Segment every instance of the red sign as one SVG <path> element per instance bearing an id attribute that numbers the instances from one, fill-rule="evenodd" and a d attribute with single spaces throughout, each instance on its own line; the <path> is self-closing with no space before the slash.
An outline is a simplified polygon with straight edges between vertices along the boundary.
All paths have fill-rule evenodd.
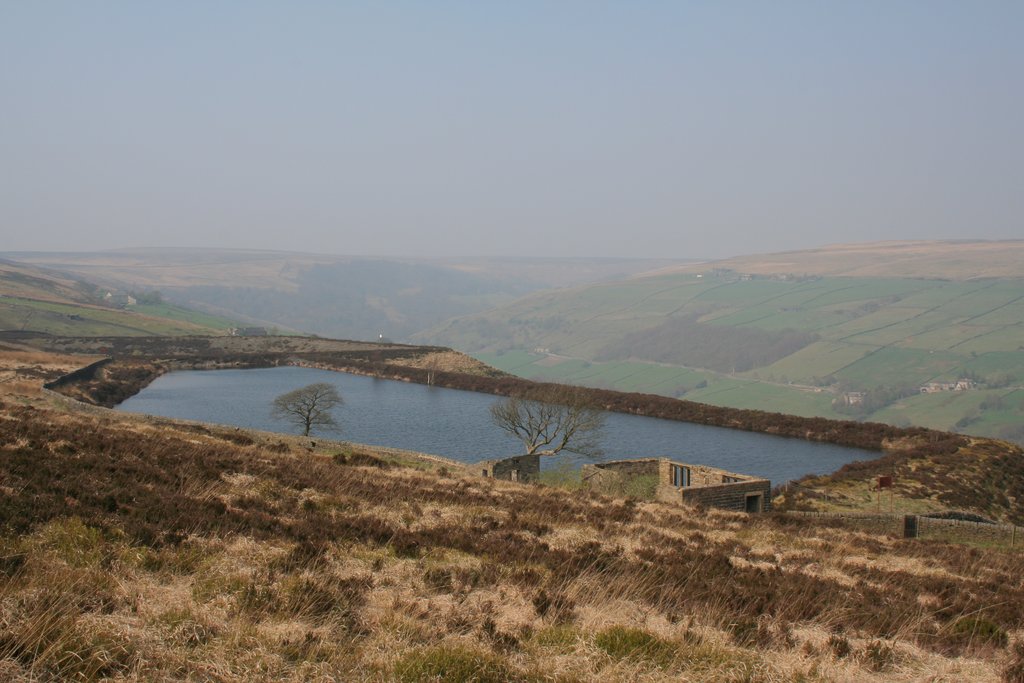
<path id="1" fill-rule="evenodd" d="M 878 476 L 878 489 L 888 488 L 892 487 L 892 476 Z"/>

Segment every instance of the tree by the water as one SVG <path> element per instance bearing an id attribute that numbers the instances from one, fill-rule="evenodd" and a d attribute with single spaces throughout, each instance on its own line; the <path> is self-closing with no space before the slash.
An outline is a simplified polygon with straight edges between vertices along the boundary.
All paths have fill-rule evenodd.
<path id="1" fill-rule="evenodd" d="M 343 404 L 343 399 L 334 387 L 326 383 L 315 383 L 280 395 L 273 401 L 273 415 L 282 418 L 303 431 L 303 436 L 309 436 L 314 429 L 329 431 L 340 431 L 340 426 L 331 412 L 336 406 Z"/>
<path id="2" fill-rule="evenodd" d="M 511 397 L 492 405 L 490 409 L 492 421 L 500 428 L 521 441 L 528 454 L 554 455 L 564 450 L 584 455 L 595 456 L 602 454 L 599 443 L 600 432 L 605 420 L 605 413 L 577 392 L 567 388 L 551 390 L 535 398 L 523 398 Z"/>

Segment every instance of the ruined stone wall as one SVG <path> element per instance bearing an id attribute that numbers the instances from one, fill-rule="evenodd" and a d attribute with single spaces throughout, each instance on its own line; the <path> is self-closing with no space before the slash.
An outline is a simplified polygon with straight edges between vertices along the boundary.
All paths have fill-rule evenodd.
<path id="1" fill-rule="evenodd" d="M 608 471 L 612 471 L 620 474 L 624 477 L 631 477 L 653 475 L 659 475 L 661 466 L 666 461 L 653 458 L 643 459 L 611 462 L 594 465 L 585 465 L 585 467 L 592 467 Z"/>
<path id="2" fill-rule="evenodd" d="M 664 483 L 664 479 L 662 479 L 657 487 L 655 491 L 655 499 L 662 502 L 678 504 L 682 502 L 682 494 L 683 488 L 676 487 L 668 483 Z"/>
<path id="3" fill-rule="evenodd" d="M 489 476 L 496 479 L 511 480 L 516 480 L 520 482 L 529 482 L 538 480 L 540 472 L 539 455 L 524 455 L 493 461 L 488 461 L 480 465 L 481 469 L 487 469 Z M 514 471 L 518 471 L 518 475 L 513 475 Z"/>
<path id="4" fill-rule="evenodd" d="M 643 459 L 594 464 L 584 464 L 581 469 L 581 481 L 585 487 L 611 495 L 619 494 L 624 490 L 628 481 L 641 477 L 657 476 L 660 483 L 667 481 L 668 473 L 668 465 L 665 459 L 648 458 Z"/>
<path id="5" fill-rule="evenodd" d="M 625 483 L 625 479 L 622 474 L 615 470 L 597 466 L 592 464 L 584 464 L 581 469 L 581 481 L 584 487 L 587 487 L 597 491 L 620 490 Z"/>
<path id="6" fill-rule="evenodd" d="M 999 547 L 1018 548 L 1024 546 L 1024 527 L 1007 524 L 982 523 L 964 520 L 935 518 L 924 516 L 916 516 L 917 538 L 960 543 L 988 543 Z M 839 520 L 845 525 L 869 532 L 903 537 L 905 529 L 904 525 L 905 513 L 884 513 L 805 511 L 786 511 L 787 515 Z"/>
<path id="7" fill-rule="evenodd" d="M 770 482 L 766 480 L 751 480 L 741 482 L 708 486 L 699 486 L 677 489 L 677 498 L 671 502 L 681 502 L 694 505 L 740 511 L 745 511 L 747 494 L 761 494 L 761 511 L 766 511 L 770 509 Z"/>
<path id="8" fill-rule="evenodd" d="M 751 480 L 753 477 L 730 472 L 717 468 L 701 465 L 684 465 L 690 468 L 690 485 L 696 487 L 711 486 L 726 483 L 723 478 L 728 477 L 743 480 Z"/>

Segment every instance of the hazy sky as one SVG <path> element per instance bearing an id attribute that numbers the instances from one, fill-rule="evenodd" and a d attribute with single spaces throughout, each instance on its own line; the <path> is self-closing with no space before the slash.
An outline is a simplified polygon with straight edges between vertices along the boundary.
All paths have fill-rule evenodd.
<path id="1" fill-rule="evenodd" d="M 914 238 L 1024 238 L 1024 1 L 681 2 L 208 2 L 0 0 L 0 250 L 79 250 L 145 246 L 228 246 L 384 255 L 722 256 L 850 241 Z"/>

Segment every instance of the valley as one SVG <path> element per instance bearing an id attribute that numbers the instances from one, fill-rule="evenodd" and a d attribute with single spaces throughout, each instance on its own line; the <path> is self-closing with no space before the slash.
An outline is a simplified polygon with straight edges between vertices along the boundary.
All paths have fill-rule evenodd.
<path id="1" fill-rule="evenodd" d="M 914 272 L 932 272 L 933 278 L 895 276 L 909 258 L 897 248 L 867 250 L 877 275 L 839 275 L 837 259 L 859 274 L 869 266 L 843 260 L 845 248 L 833 257 L 816 252 L 688 266 L 681 271 L 534 295 L 493 311 L 450 321 L 417 338 L 459 348 L 502 370 L 533 379 L 655 393 L 736 408 L 765 408 L 806 416 L 865 419 L 899 425 L 912 424 L 999 438 L 1024 439 L 1024 272 L 1014 277 L 989 277 L 986 273 L 1007 274 L 1012 254 L 1024 261 L 1021 243 L 999 243 L 1003 257 L 990 269 L 961 244 L 931 244 L 914 262 Z M 805 268 L 813 272 L 771 272 L 784 267 Z M 945 267 L 957 255 L 957 270 Z M 734 271 L 731 266 L 749 268 L 752 272 Z M 939 278 L 943 273 L 965 279 Z M 995 245 L 980 253 L 990 256 Z"/>

